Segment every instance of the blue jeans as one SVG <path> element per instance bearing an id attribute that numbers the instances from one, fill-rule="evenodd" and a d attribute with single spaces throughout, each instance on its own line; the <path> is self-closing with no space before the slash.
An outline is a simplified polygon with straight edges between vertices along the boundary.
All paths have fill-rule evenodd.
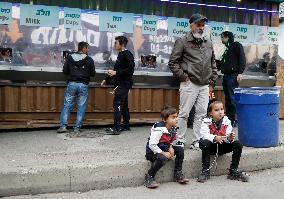
<path id="1" fill-rule="evenodd" d="M 230 75 L 224 75 L 223 78 L 223 89 L 225 96 L 225 100 L 226 114 L 231 121 L 232 122 L 234 122 L 236 119 L 236 104 L 234 98 L 234 89 L 238 87 L 239 85 L 237 81 L 237 74 L 234 74 Z"/>
<path id="2" fill-rule="evenodd" d="M 66 89 L 64 96 L 64 104 L 63 109 L 60 116 L 60 127 L 67 127 L 68 123 L 68 119 L 71 111 L 72 111 L 75 99 L 77 96 L 77 112 L 76 123 L 74 127 L 74 129 L 80 129 L 82 126 L 82 124 L 87 106 L 88 90 L 88 85 L 82 83 L 70 82 L 69 82 Z"/>

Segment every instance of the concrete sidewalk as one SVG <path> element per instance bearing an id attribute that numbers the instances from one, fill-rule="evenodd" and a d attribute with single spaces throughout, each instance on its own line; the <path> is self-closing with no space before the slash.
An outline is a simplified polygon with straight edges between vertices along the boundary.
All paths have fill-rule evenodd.
<path id="1" fill-rule="evenodd" d="M 55 130 L 47 130 L 23 132 L 14 132 L 0 133 L 0 196 L 47 193 L 54 192 L 87 191 L 93 189 L 97 190 L 102 189 L 118 187 L 138 186 L 143 184 L 144 174 L 150 165 L 144 158 L 145 152 L 145 144 L 149 135 L 150 126 L 133 127 L 132 131 L 124 133 L 118 136 L 103 135 L 105 129 L 86 129 L 84 132 L 85 138 L 70 138 L 63 134 L 56 134 Z M 284 147 L 282 144 L 280 147 L 263 149 L 245 148 L 243 154 L 240 167 L 241 170 L 251 171 L 284 166 Z M 184 171 L 187 176 L 193 178 L 197 177 L 201 169 L 201 156 L 200 152 L 186 149 L 184 165 Z M 172 180 L 172 174 L 173 161 L 171 161 L 158 173 L 157 180 L 160 182 L 168 182 Z M 225 174 L 230 163 L 231 155 L 224 155 L 218 159 L 218 168 L 214 175 Z M 283 144 L 284 141 L 284 121 L 280 121 L 281 133 L 280 139 Z M 191 131 L 187 135 L 191 135 Z"/>

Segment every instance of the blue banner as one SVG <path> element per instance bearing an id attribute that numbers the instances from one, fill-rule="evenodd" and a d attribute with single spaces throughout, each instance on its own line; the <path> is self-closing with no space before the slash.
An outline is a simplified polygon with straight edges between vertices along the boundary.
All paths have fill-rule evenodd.
<path id="1" fill-rule="evenodd" d="M 75 8 L 69 8 L 65 7 L 64 10 L 64 27 L 70 29 L 81 29 L 81 9 Z"/>
<path id="2" fill-rule="evenodd" d="M 168 35 L 171 36 L 180 37 L 186 34 L 189 30 L 189 21 L 188 19 L 180 18 L 169 17 L 168 20 Z"/>
<path id="3" fill-rule="evenodd" d="M 55 6 L 47 6 L 35 5 L 21 4 L 20 9 L 20 25 L 30 26 L 34 26 L 53 27 L 58 27 L 59 25 L 59 7 Z"/>
<path id="4" fill-rule="evenodd" d="M 142 20 L 142 33 L 144 34 L 157 35 L 157 28 L 158 22 L 158 18 L 157 16 L 147 15 L 143 15 Z"/>
<path id="5" fill-rule="evenodd" d="M 134 17 L 132 13 L 111 12 L 106 11 L 100 11 L 99 14 L 99 30 L 101 31 L 116 32 L 133 33 L 133 29 Z"/>
<path id="6" fill-rule="evenodd" d="M 254 33 L 255 33 L 254 29 L 255 27 L 251 25 L 244 24 L 240 24 L 232 23 L 234 24 L 229 24 L 229 31 L 233 32 L 235 37 L 235 41 L 241 42 L 243 45 L 250 44 L 254 43 Z"/>
<path id="7" fill-rule="evenodd" d="M 0 24 L 10 24 L 12 21 L 12 3 L 0 2 Z"/>
<path id="8" fill-rule="evenodd" d="M 210 28 L 211 33 L 210 36 L 213 42 L 221 42 L 221 33 L 225 31 L 225 23 L 221 22 L 210 22 L 209 26 Z"/>

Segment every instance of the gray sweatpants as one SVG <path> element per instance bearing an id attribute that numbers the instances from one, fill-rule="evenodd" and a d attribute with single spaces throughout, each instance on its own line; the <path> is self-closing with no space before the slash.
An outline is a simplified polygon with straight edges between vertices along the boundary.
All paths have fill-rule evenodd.
<path id="1" fill-rule="evenodd" d="M 200 135 L 200 130 L 202 119 L 207 113 L 207 109 L 209 101 L 209 86 L 207 85 L 199 85 L 195 84 L 190 81 L 186 81 L 188 82 L 181 82 L 179 91 L 180 93 L 180 102 L 178 120 L 178 125 L 179 129 L 177 133 L 177 141 L 180 141 L 184 143 L 186 142 L 185 136 L 187 129 L 187 122 L 189 115 L 189 113 L 193 106 L 195 106 L 195 113 L 193 127 L 193 142 L 199 140 L 201 136 Z"/>

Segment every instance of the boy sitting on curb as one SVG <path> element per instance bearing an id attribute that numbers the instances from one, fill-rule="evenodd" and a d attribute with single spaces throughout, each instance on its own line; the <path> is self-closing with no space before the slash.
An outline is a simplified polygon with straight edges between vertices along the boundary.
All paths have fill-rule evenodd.
<path id="1" fill-rule="evenodd" d="M 177 124 L 177 112 L 175 108 L 171 107 L 165 107 L 161 112 L 162 121 L 155 123 L 151 130 L 150 138 L 148 140 L 146 147 L 146 156 L 145 154 L 146 159 L 150 161 L 152 165 L 145 177 L 145 186 L 148 188 L 156 188 L 160 185 L 155 181 L 155 176 L 159 169 L 163 167 L 169 159 L 171 159 L 175 156 L 174 180 L 179 183 L 184 184 L 188 183 L 190 181 L 185 178 L 182 172 L 182 167 L 184 156 L 184 148 L 179 146 L 173 146 L 172 143 L 176 138 Z"/>
<path id="2" fill-rule="evenodd" d="M 242 152 L 243 145 L 237 140 L 235 140 L 235 134 L 233 131 L 231 123 L 227 116 L 224 115 L 224 110 L 222 102 L 216 101 L 210 104 L 208 108 L 208 117 L 203 119 L 201 127 L 200 132 L 202 136 L 199 143 L 200 148 L 202 151 L 202 171 L 197 181 L 203 183 L 210 179 L 210 155 L 214 155 L 218 153 L 217 155 L 222 155 L 228 153 L 233 152 L 232 156 L 232 160 L 227 178 L 233 180 L 237 180 L 245 182 L 248 182 L 249 178 L 247 175 L 239 171 L 238 172 L 238 167 Z"/>

